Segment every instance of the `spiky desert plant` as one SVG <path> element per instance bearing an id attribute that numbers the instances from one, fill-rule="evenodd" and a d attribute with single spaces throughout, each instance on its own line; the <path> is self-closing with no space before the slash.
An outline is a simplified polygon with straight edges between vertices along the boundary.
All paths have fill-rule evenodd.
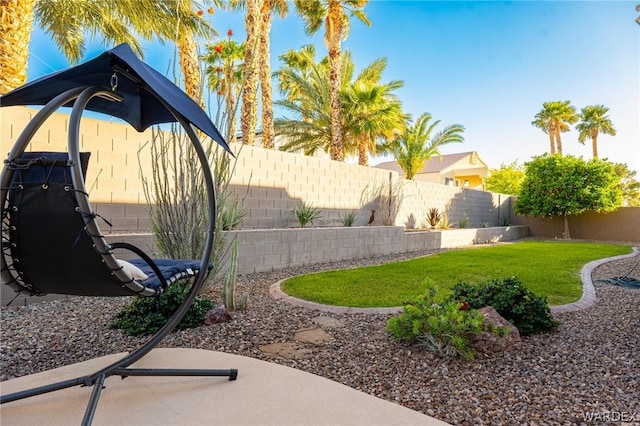
<path id="1" fill-rule="evenodd" d="M 238 270 L 238 240 L 236 238 L 231 244 L 230 254 L 228 264 L 228 268 L 225 274 L 223 282 L 223 302 L 227 310 L 232 311 L 246 309 L 248 302 L 249 295 L 246 292 L 242 294 L 240 301 L 236 304 L 236 290 Z"/>

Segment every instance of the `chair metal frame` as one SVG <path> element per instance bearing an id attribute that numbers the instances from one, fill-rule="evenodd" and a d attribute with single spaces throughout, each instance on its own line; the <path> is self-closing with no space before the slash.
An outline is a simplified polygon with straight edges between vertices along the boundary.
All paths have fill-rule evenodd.
<path id="1" fill-rule="evenodd" d="M 213 250 L 215 226 L 215 199 L 214 182 L 205 151 L 190 123 L 167 102 L 163 98 L 157 97 L 181 125 L 187 134 L 196 153 L 202 170 L 208 197 L 208 219 L 205 243 L 199 270 L 187 296 L 175 313 L 159 331 L 140 347 L 119 360 L 92 374 L 6 395 L 0 396 L 0 404 L 76 386 L 94 387 L 81 424 L 88 425 L 92 422 L 106 378 L 113 376 L 119 376 L 123 378 L 130 376 L 218 376 L 227 377 L 231 381 L 237 379 L 238 369 L 148 369 L 130 368 L 131 365 L 147 354 L 176 327 L 188 310 L 202 287 L 207 276 L 209 261 Z M 75 196 L 80 211 L 92 212 L 86 190 L 81 166 L 79 144 L 79 130 L 82 113 L 91 99 L 98 96 L 118 103 L 120 96 L 112 90 L 95 86 L 72 88 L 57 96 L 46 104 L 27 125 L 15 143 L 5 163 L 0 180 L 0 200 L 2 201 L 3 219 L 1 267 L 0 274 L 4 283 L 13 283 L 12 287 L 29 291 L 28 286 L 21 285 L 20 278 L 15 269 L 11 268 L 8 246 L 10 242 L 6 231 L 8 195 L 14 172 L 9 166 L 12 161 L 21 157 L 34 135 L 48 117 L 60 107 L 73 102 L 68 134 L 68 153 Z M 103 262 L 112 270 L 115 278 L 129 287 L 132 295 L 152 296 L 157 293 L 132 279 L 116 262 L 112 249 L 122 247 L 132 250 L 140 255 L 145 253 L 124 244 L 109 244 L 102 235 L 94 215 L 83 215 L 87 232 Z"/>

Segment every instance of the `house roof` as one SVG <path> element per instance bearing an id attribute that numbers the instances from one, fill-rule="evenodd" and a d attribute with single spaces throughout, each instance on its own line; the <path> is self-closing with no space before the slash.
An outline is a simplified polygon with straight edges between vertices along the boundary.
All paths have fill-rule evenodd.
<path id="1" fill-rule="evenodd" d="M 418 172 L 419 174 L 430 173 L 438 173 L 444 170 L 460 160 L 471 155 L 478 155 L 473 151 L 468 152 L 451 154 L 447 154 L 439 156 L 437 155 L 432 157 L 429 161 L 424 164 L 422 169 Z M 396 161 L 389 161 L 377 164 L 375 167 L 399 172 L 399 173 L 403 173 L 402 169 Z"/>

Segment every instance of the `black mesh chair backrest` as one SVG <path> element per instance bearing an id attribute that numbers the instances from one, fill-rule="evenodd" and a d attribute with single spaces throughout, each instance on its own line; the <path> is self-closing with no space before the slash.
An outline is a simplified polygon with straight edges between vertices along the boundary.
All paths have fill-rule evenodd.
<path id="1" fill-rule="evenodd" d="M 14 285 L 33 294 L 51 293 L 90 296 L 111 296 L 136 294 L 115 276 L 96 247 L 86 229 L 85 220 L 96 220 L 94 212 L 82 212 L 76 201 L 76 190 L 72 182 L 70 170 L 71 164 L 66 153 L 26 153 L 16 162 L 11 186 L 9 190 L 7 211 L 9 230 L 10 251 L 12 264 L 7 266 L 14 268 L 18 278 Z M 82 170 L 85 174 L 90 153 L 81 153 Z"/>

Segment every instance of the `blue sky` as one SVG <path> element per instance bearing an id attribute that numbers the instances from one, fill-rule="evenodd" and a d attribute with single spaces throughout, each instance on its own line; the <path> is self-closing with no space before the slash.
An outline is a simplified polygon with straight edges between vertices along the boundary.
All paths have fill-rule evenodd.
<path id="1" fill-rule="evenodd" d="M 610 108 L 609 115 L 618 133 L 615 137 L 600 135 L 598 145 L 600 157 L 627 164 L 640 173 L 640 25 L 636 24 L 635 1 L 480 1 L 470 2 L 448 1 L 372 1 L 364 9 L 372 24 L 369 28 L 354 19 L 343 49 L 351 50 L 357 68 L 361 69 L 378 57 L 387 57 L 388 65 L 383 80 L 404 80 L 404 86 L 398 93 L 406 111 L 416 117 L 426 111 L 443 124 L 460 123 L 466 127 L 464 144 L 453 144 L 443 148 L 442 154 L 474 150 L 493 168 L 517 159 L 521 163 L 549 150 L 548 136 L 530 124 L 545 101 L 570 100 L 577 110 L 587 105 L 602 104 Z M 272 62 L 274 69 L 279 67 L 278 56 L 287 50 L 314 42 L 319 57 L 326 54 L 321 33 L 312 38 L 305 35 L 301 21 L 292 10 L 289 17 L 275 20 L 272 32 Z M 29 80 L 69 65 L 46 35 L 36 28 L 31 43 Z M 238 40 L 244 37 L 244 25 L 242 16 L 217 11 L 212 18 L 214 26 L 223 36 L 230 27 Z M 164 73 L 174 57 L 172 48 L 152 43 L 146 45 L 145 61 Z M 578 143 L 576 130 L 562 134 L 564 153 L 591 158 L 590 141 L 584 146 Z M 98 41 L 88 44 L 87 59 L 98 54 L 105 48 Z M 372 164 L 386 159 L 375 158 Z"/>

